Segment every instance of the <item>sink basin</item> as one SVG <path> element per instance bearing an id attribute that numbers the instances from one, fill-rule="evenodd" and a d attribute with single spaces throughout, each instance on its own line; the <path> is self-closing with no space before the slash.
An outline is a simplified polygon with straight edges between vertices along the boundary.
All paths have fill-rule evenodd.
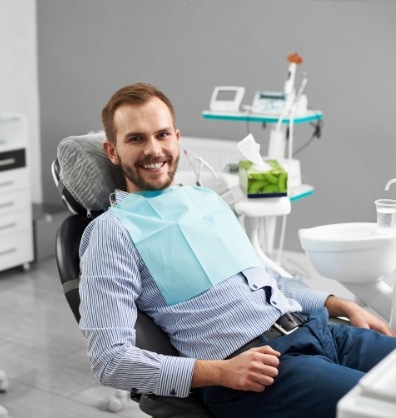
<path id="1" fill-rule="evenodd" d="M 396 270 L 396 233 L 386 234 L 377 233 L 377 223 L 340 223 L 299 230 L 299 237 L 303 248 L 316 270 L 323 276 L 343 282 L 365 283 L 380 280 L 382 276 L 389 274 Z"/>

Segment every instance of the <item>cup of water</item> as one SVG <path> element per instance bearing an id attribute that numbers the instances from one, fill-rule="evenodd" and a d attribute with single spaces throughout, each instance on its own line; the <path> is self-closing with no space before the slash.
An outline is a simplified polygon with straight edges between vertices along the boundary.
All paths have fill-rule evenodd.
<path id="1" fill-rule="evenodd" d="M 377 216 L 377 220 L 378 232 L 385 233 L 396 233 L 396 200 L 386 199 L 379 199 L 375 201 Z"/>

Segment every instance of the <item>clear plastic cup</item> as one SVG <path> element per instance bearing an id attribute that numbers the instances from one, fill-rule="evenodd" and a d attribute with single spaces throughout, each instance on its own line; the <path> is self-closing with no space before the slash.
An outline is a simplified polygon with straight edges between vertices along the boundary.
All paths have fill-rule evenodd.
<path id="1" fill-rule="evenodd" d="M 396 233 L 396 200 L 386 199 L 379 199 L 375 201 L 377 216 L 377 220 L 378 232 L 387 233 Z"/>

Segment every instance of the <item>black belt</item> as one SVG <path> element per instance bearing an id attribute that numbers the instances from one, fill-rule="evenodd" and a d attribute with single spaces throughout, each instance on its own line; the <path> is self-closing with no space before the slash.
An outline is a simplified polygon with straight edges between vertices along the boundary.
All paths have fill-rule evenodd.
<path id="1" fill-rule="evenodd" d="M 288 335 L 292 333 L 305 323 L 307 322 L 303 316 L 297 312 L 293 313 L 287 313 L 278 318 L 276 322 L 266 331 L 261 335 L 264 335 L 268 340 L 272 340 L 281 336 Z M 264 344 L 262 339 L 259 337 L 257 337 L 237 350 L 228 357 L 229 358 L 235 357 L 237 355 L 254 347 L 257 347 Z"/>

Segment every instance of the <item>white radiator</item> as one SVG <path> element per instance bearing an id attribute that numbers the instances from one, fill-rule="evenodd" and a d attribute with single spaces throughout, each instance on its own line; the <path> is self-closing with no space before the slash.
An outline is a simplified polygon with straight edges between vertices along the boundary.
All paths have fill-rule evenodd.
<path id="1" fill-rule="evenodd" d="M 187 148 L 186 151 L 181 144 L 180 149 L 180 154 L 179 171 L 193 171 L 192 164 L 197 168 L 200 164 L 196 157 L 202 157 L 216 172 L 220 172 L 224 170 L 227 164 L 232 163 L 236 165 L 241 158 L 241 155 L 237 147 L 237 142 L 229 140 L 216 139 L 182 136 L 180 140 Z"/>
<path id="2" fill-rule="evenodd" d="M 179 166 L 175 178 L 175 182 L 186 185 L 194 185 L 199 184 L 214 190 L 232 207 L 236 201 L 245 198 L 239 186 L 239 178 L 236 172 L 232 174 L 225 167 L 232 164 L 235 168 L 242 157 L 237 147 L 237 142 L 228 140 L 190 137 L 182 137 L 180 140 L 180 157 Z M 210 166 L 203 164 L 202 160 Z"/>

